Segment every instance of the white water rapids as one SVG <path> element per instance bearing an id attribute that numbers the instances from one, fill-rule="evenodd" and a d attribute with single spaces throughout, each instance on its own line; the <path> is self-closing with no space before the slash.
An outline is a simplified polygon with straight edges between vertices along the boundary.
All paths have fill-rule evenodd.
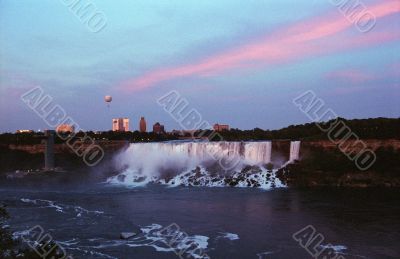
<path id="1" fill-rule="evenodd" d="M 130 186 L 143 186 L 149 183 L 156 183 L 174 186 L 184 185 L 185 186 L 208 186 L 212 187 L 221 186 L 252 187 L 270 188 L 283 186 L 281 182 L 275 176 L 275 170 L 267 166 L 271 161 L 271 152 L 272 146 L 270 141 L 256 142 L 177 142 L 139 143 L 131 144 L 127 150 L 115 157 L 115 163 L 120 172 L 118 175 L 109 178 L 107 182 L 111 184 L 120 184 Z"/>

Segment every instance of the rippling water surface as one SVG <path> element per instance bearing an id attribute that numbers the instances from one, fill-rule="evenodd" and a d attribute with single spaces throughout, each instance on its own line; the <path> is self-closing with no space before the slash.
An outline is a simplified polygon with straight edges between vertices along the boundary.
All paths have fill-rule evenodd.
<path id="1" fill-rule="evenodd" d="M 249 188 L 169 187 L 156 185 L 134 188 L 107 185 L 102 180 L 82 177 L 75 173 L 70 175 L 37 177 L 33 180 L 23 179 L 1 181 L 0 190 L 1 202 L 6 204 L 12 217 L 9 223 L 16 237 L 23 235 L 26 230 L 36 225 L 42 226 L 45 231 L 49 233 L 75 258 L 179 258 L 175 252 L 182 252 L 182 257 L 195 258 L 197 254 L 185 247 L 185 242 L 175 242 L 171 247 L 158 235 L 158 231 L 175 223 L 181 232 L 187 234 L 187 239 L 196 243 L 201 250 L 212 258 L 310 258 L 309 254 L 292 238 L 293 234 L 308 225 L 314 226 L 317 232 L 326 237 L 321 246 L 329 247 L 346 258 L 399 258 L 400 222 L 399 192 L 392 190 L 340 190 L 334 189 L 298 190 L 287 188 L 268 190 Z M 120 233 L 134 231 L 138 225 L 143 232 L 129 240 L 120 240 Z"/>

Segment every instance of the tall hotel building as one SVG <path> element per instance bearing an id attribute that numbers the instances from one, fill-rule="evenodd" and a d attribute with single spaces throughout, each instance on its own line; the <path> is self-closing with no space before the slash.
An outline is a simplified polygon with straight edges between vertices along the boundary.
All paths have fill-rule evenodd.
<path id="1" fill-rule="evenodd" d="M 139 124 L 139 128 L 140 132 L 144 133 L 145 131 L 146 133 L 146 122 L 144 117 L 141 117 Z"/>
<path id="2" fill-rule="evenodd" d="M 129 131 L 129 119 L 127 118 L 116 118 L 112 120 L 112 130 L 115 131 Z"/>

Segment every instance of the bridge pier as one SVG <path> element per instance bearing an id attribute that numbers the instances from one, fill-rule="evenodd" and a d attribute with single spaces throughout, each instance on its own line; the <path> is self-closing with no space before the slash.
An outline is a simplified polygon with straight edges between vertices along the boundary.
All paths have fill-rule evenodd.
<path id="1" fill-rule="evenodd" d="M 53 130 L 45 130 L 45 140 L 44 138 L 45 146 L 45 164 L 44 169 L 47 170 L 53 170 L 55 166 L 54 159 L 54 139 L 55 131 Z"/>

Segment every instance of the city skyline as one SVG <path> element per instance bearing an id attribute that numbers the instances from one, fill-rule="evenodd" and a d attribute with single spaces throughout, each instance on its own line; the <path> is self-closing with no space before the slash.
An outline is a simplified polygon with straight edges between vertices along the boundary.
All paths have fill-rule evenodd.
<path id="1" fill-rule="evenodd" d="M 178 91 L 201 115 L 203 120 L 210 122 L 225 122 L 233 128 L 248 129 L 256 128 L 273 129 L 311 122 L 291 101 L 307 90 L 313 91 L 339 116 L 349 119 L 382 117 L 399 118 L 400 76 L 400 13 L 398 1 L 363 0 L 368 11 L 376 17 L 376 23 L 370 30 L 363 32 L 330 1 L 303 1 L 285 0 L 278 3 L 254 2 L 245 5 L 240 1 L 224 1 L 199 3 L 192 1 L 171 1 L 153 6 L 144 1 L 119 1 L 118 5 L 104 1 L 95 1 L 96 6 L 108 20 L 102 31 L 91 32 L 62 1 L 18 1 L 2 0 L 0 4 L 0 118 L 8 123 L 0 124 L 0 132 L 14 132 L 19 129 L 44 129 L 48 126 L 21 101 L 20 95 L 39 85 L 85 130 L 109 130 L 111 118 L 119 118 L 121 114 L 130 118 L 136 118 L 136 114 L 144 114 L 155 122 L 160 121 L 168 129 L 182 129 L 177 122 L 157 104 L 157 99 L 173 90 Z M 103 102 L 106 95 L 112 96 L 112 102 L 108 106 Z"/>

